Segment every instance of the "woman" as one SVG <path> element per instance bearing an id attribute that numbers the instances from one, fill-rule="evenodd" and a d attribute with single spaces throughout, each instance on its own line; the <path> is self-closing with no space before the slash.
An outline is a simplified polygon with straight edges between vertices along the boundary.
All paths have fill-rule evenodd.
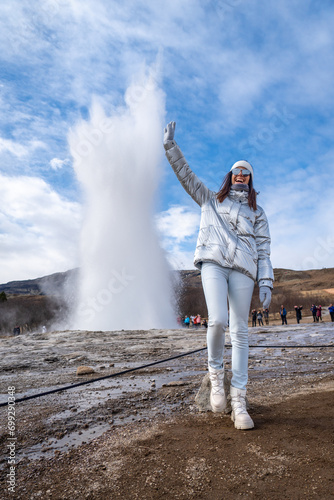
<path id="1" fill-rule="evenodd" d="M 223 412 L 226 407 L 226 395 L 224 389 L 224 365 L 223 361 L 225 337 L 225 331 L 228 320 L 227 297 L 229 301 L 230 313 L 230 334 L 232 346 L 232 376 L 230 389 L 232 410 L 232 419 L 237 429 L 249 429 L 255 426 L 247 411 L 245 399 L 248 376 L 248 317 L 255 280 L 259 284 L 260 298 L 264 308 L 269 307 L 274 276 L 270 259 L 270 237 L 267 219 L 262 208 L 256 205 L 256 193 L 253 187 L 253 168 L 247 161 L 236 162 L 227 175 L 219 192 L 215 193 L 208 189 L 191 170 L 186 162 L 180 149 L 174 140 L 175 122 L 170 122 L 164 130 L 164 144 L 167 158 L 182 185 L 187 192 L 201 207 L 201 224 L 194 259 L 195 266 L 201 270 L 202 283 L 209 315 L 207 334 L 208 356 L 208 366 L 211 383 L 210 401 L 213 412 Z"/>

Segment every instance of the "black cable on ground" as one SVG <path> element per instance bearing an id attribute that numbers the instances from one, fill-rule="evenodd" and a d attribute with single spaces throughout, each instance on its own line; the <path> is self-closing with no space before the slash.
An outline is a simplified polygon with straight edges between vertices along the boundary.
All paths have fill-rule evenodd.
<path id="1" fill-rule="evenodd" d="M 262 347 L 269 348 L 300 348 L 333 348 L 334 344 L 324 345 L 266 345 L 268 344 L 263 345 L 259 344 L 260 345 L 249 345 L 249 348 L 264 348 Z M 231 345 L 227 345 L 229 346 L 224 346 L 227 347 L 231 347 Z"/>
<path id="2" fill-rule="evenodd" d="M 107 375 L 91 380 L 89 380 L 58 388 L 41 393 L 36 394 L 16 399 L 15 398 L 15 403 L 21 402 L 40 397 L 59 392 L 67 390 L 106 379 L 129 373 L 135 371 L 153 366 L 161 363 L 169 361 L 192 354 L 202 351 L 206 349 L 206 347 L 199 349 L 181 354 L 165 359 L 157 361 L 144 365 L 138 367 L 132 368 L 115 373 Z M 8 402 L 0 403 L 0 407 L 7 406 Z"/>
<path id="3" fill-rule="evenodd" d="M 67 390 L 99 381 L 118 376 L 150 367 L 159 364 L 176 359 L 202 351 L 208 349 L 205 347 L 196 350 L 181 354 L 168 358 L 137 367 L 128 369 L 123 371 L 103 376 L 92 380 L 88 380 L 67 386 L 65 386 L 48 391 L 16 399 L 15 398 L 15 403 L 21 402 L 40 397 L 48 395 Z M 277 348 L 275 349 L 284 348 L 329 348 L 334 347 L 334 344 L 326 345 L 266 345 L 249 345 L 249 348 Z M 8 406 L 8 402 L 0 403 L 0 407 Z M 225 348 L 231 348 L 231 345 L 226 345 Z"/>

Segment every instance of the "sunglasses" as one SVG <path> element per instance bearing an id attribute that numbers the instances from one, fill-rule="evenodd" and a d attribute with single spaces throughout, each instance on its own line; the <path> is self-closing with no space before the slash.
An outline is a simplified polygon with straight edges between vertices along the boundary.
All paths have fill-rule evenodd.
<path id="1" fill-rule="evenodd" d="M 240 174 L 244 176 L 248 176 L 252 173 L 247 169 L 243 168 L 237 168 L 239 167 L 232 169 L 232 172 L 235 176 Z"/>

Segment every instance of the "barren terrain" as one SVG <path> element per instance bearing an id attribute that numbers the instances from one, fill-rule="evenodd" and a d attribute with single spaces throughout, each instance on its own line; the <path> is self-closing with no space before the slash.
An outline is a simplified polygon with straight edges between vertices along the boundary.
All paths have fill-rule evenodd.
<path id="1" fill-rule="evenodd" d="M 195 397 L 206 371 L 206 350 L 123 375 L 16 404 L 15 494 L 8 492 L 8 449 L 7 408 L 0 408 L 1 430 L 1 487 L 5 497 L 24 499 L 42 498 L 63 499 L 128 499 L 189 498 L 208 499 L 235 498 L 290 499 L 333 498 L 333 327 L 330 323 L 252 328 L 250 334 L 250 378 L 248 392 L 249 410 L 255 422 L 255 430 L 239 431 L 235 429 L 229 415 L 217 415 L 210 412 L 201 412 L 195 403 Z M 1 402 L 7 401 L 6 387 L 15 386 L 16 398 L 99 377 L 205 347 L 205 329 L 119 332 L 46 332 L 1 339 L 1 348 L 5 355 L 1 361 Z M 90 366 L 96 372 L 82 377 L 76 376 L 76 368 L 81 365 Z M 230 349 L 226 348 L 226 368 L 230 371 Z"/>

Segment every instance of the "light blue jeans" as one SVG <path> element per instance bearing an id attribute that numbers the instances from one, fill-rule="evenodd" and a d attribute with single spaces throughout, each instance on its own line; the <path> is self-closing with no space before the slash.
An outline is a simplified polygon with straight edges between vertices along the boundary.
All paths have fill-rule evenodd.
<path id="1" fill-rule="evenodd" d="M 231 386 L 240 389 L 246 389 L 248 378 L 248 318 L 254 285 L 254 281 L 244 274 L 236 270 L 227 268 L 211 262 L 202 263 L 201 273 L 202 281 L 209 317 L 207 334 L 208 362 L 213 369 L 220 369 L 224 366 L 223 362 L 225 338 L 225 330 L 229 321 L 229 326 L 232 348 L 232 373 Z M 227 298 L 229 302 L 230 318 L 228 318 L 228 309 Z"/>

